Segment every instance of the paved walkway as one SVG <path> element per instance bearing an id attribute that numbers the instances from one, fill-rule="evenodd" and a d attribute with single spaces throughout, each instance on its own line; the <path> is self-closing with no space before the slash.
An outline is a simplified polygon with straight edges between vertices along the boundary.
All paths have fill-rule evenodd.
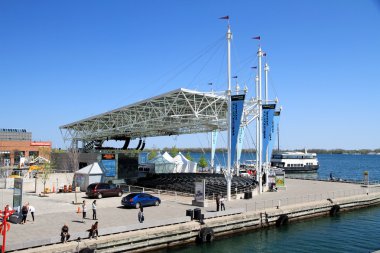
<path id="1" fill-rule="evenodd" d="M 54 237 L 59 238 L 60 230 L 64 223 L 68 224 L 71 234 L 83 232 L 90 228 L 94 221 L 91 219 L 86 219 L 85 223 L 82 223 L 82 214 L 76 214 L 78 205 L 71 204 L 74 199 L 74 193 L 63 193 L 49 194 L 49 197 L 40 197 L 33 193 L 24 193 L 23 202 L 28 202 L 36 208 L 35 217 L 35 222 L 30 221 L 32 217 L 28 214 L 27 223 L 23 225 L 19 224 L 12 224 L 10 230 L 7 234 L 7 248 L 10 249 L 23 242 L 34 241 L 44 238 L 50 238 Z M 170 223 L 175 218 L 184 217 L 187 209 L 192 209 L 196 207 L 190 205 L 193 198 L 187 197 L 161 195 L 162 203 L 159 207 L 148 207 L 144 208 L 145 220 L 144 224 L 139 224 L 137 218 L 138 209 L 126 209 L 121 206 L 121 198 L 117 197 L 105 198 L 97 200 L 97 214 L 101 236 L 104 231 L 117 227 L 133 225 L 135 228 L 148 226 L 158 221 Z M 248 211 L 253 211 L 257 209 L 270 207 L 271 203 L 275 206 L 280 198 L 282 204 L 286 205 L 286 199 L 290 200 L 294 199 L 297 203 L 312 201 L 319 196 L 325 199 L 330 194 L 335 196 L 342 195 L 347 196 L 355 194 L 363 193 L 367 190 L 359 185 L 345 183 L 287 179 L 287 190 L 276 192 L 268 192 L 255 196 L 251 199 L 247 200 L 241 199 L 226 202 L 226 209 L 240 208 L 244 208 Z M 13 190 L 6 189 L 0 191 L 0 201 L 3 206 L 12 203 L 12 196 Z M 78 195 L 78 201 L 86 200 L 88 209 L 87 217 L 92 218 L 91 204 L 93 200 L 86 198 L 84 192 Z M 201 209 L 203 213 L 208 213 L 215 212 L 215 201 L 210 201 L 209 206 Z"/>

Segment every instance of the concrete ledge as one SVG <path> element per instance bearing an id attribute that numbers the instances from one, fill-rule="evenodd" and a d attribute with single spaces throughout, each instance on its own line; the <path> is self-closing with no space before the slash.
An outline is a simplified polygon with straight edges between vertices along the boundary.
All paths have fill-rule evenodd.
<path id="1" fill-rule="evenodd" d="M 113 227 L 109 228 L 99 229 L 99 236 L 103 236 L 121 233 L 124 233 L 130 231 L 137 231 L 143 229 L 148 229 L 157 227 L 166 226 L 188 222 L 190 221 L 190 217 L 182 217 L 174 218 L 167 220 L 157 220 L 153 221 L 148 224 L 144 223 L 138 224 L 133 224 L 126 226 Z M 20 249 L 24 249 L 37 247 L 47 245 L 57 244 L 61 244 L 60 237 L 59 235 L 52 237 L 39 240 L 27 241 L 20 243 L 13 243 L 7 244 L 7 250 L 12 251 Z M 78 237 L 84 239 L 88 238 L 89 232 L 81 232 L 79 233 L 70 233 L 70 241 L 76 241 Z"/>
<path id="2" fill-rule="evenodd" d="M 234 209 L 229 209 L 225 211 L 212 212 L 208 212 L 204 213 L 204 218 L 206 219 L 219 217 L 223 216 L 239 214 L 245 212 L 245 209 L 241 208 L 238 208 Z"/>
<path id="3" fill-rule="evenodd" d="M 304 219 L 328 214 L 334 204 L 340 205 L 342 211 L 374 205 L 380 204 L 380 193 L 374 193 L 374 194 L 337 198 L 332 201 L 325 200 L 303 203 L 276 208 L 269 208 L 263 211 L 252 211 L 246 212 L 244 208 L 229 209 L 228 211 L 218 212 L 209 212 L 205 213 L 205 225 L 201 225 L 195 221 L 190 221 L 190 217 L 172 218 L 174 219 L 153 221 L 149 225 L 144 223 L 140 224 L 103 229 L 99 231 L 101 236 L 96 242 L 85 240 L 87 245 L 96 245 L 98 250 L 105 252 L 146 251 L 160 248 L 175 244 L 176 245 L 190 242 L 194 242 L 199 230 L 204 226 L 208 226 L 214 230 L 216 237 L 259 228 L 274 225 L 282 213 L 288 215 L 290 222 L 300 219 Z M 45 247 L 33 248 L 17 252 L 40 253 L 72 251 L 77 245 L 74 241 L 67 244 L 52 244 L 60 239 L 58 236 L 48 240 L 43 240 L 18 244 L 19 247 L 33 247 L 33 245 L 50 245 Z M 88 233 L 71 234 L 73 241 L 78 237 L 87 237 Z M 109 233 L 111 235 L 103 235 Z"/>

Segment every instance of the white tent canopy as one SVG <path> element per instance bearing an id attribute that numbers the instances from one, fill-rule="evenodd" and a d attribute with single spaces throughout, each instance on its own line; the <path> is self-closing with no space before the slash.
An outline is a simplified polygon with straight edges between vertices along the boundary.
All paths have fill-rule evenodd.
<path id="1" fill-rule="evenodd" d="M 103 170 L 98 162 L 94 163 L 89 165 L 75 172 L 74 177 L 74 182 L 77 187 L 80 187 L 81 192 L 82 191 L 86 191 L 86 190 L 88 186 L 89 185 L 93 183 L 102 182 L 102 177 L 103 179 L 104 174 Z"/>
<path id="2" fill-rule="evenodd" d="M 153 163 L 155 167 L 155 173 L 196 173 L 197 163 L 193 162 L 189 160 L 181 153 L 180 153 L 175 157 L 174 158 L 169 154 L 166 151 L 164 154 L 160 154 L 150 161 L 150 163 Z"/>
<path id="3" fill-rule="evenodd" d="M 155 168 L 155 173 L 173 173 L 176 167 L 176 165 L 174 160 L 166 151 L 165 153 L 161 155 L 161 154 L 158 155 L 148 163 L 153 163 Z"/>
<path id="4" fill-rule="evenodd" d="M 175 163 L 176 161 L 176 171 L 174 172 L 181 173 L 194 173 L 196 172 L 197 164 L 196 162 L 193 162 L 189 160 L 180 152 L 174 158 Z"/>

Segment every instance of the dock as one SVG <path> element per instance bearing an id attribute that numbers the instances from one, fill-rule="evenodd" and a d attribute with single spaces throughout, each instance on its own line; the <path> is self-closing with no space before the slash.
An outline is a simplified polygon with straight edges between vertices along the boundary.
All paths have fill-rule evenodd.
<path id="1" fill-rule="evenodd" d="M 32 216 L 28 215 L 28 221 L 25 225 L 12 224 L 7 236 L 7 252 L 61 252 L 76 252 L 77 245 L 81 248 L 87 246 L 96 248 L 98 252 L 140 252 L 189 243 L 194 243 L 201 233 L 205 232 L 204 241 L 221 238 L 233 234 L 275 225 L 280 226 L 303 219 L 326 215 L 333 215 L 350 210 L 380 204 L 380 187 L 364 187 L 360 184 L 310 180 L 288 179 L 286 190 L 255 195 L 250 199 L 234 199 L 225 203 L 226 211 L 216 211 L 216 202 L 210 199 L 207 207 L 200 208 L 204 217 L 203 224 L 186 216 L 186 210 L 199 208 L 191 205 L 192 197 L 160 194 L 163 203 L 158 207 L 144 207 L 145 223 L 139 223 L 137 217 L 138 210 L 122 208 L 119 197 L 105 198 L 97 200 L 97 214 L 99 225 L 99 240 L 89 240 L 87 231 L 93 223 L 91 207 L 92 199 L 87 199 L 82 192 L 79 197 L 80 201 L 86 200 L 88 208 L 86 222 L 82 223 L 82 214 L 76 212 L 78 206 L 71 203 L 74 199 L 74 193 L 56 193 L 44 198 L 37 196 L 33 193 L 25 193 L 23 201 L 27 201 L 36 208 L 35 222 L 30 221 Z M 65 244 L 60 243 L 60 230 L 64 223 L 68 224 L 71 236 L 70 241 Z M 11 202 L 12 190 L 2 190 L 3 205 Z M 74 240 L 79 237 L 83 239 L 79 244 Z M 212 239 L 210 234 L 212 229 Z"/>

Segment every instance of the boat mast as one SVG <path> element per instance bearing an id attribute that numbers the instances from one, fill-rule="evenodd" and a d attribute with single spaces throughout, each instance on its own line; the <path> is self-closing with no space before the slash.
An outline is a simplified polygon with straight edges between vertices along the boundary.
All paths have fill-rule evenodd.
<path id="1" fill-rule="evenodd" d="M 231 63 L 230 46 L 232 38 L 232 33 L 230 28 L 229 19 L 228 20 L 228 28 L 226 37 L 227 39 L 227 69 L 228 87 L 226 96 L 227 98 L 227 104 L 228 110 L 227 121 L 228 131 L 227 129 L 228 140 L 228 144 L 227 150 L 228 154 L 227 165 L 227 170 L 225 175 L 227 182 L 227 200 L 230 201 L 231 199 L 231 183 L 232 179 L 231 166 L 231 141 L 232 143 L 231 136 Z"/>

